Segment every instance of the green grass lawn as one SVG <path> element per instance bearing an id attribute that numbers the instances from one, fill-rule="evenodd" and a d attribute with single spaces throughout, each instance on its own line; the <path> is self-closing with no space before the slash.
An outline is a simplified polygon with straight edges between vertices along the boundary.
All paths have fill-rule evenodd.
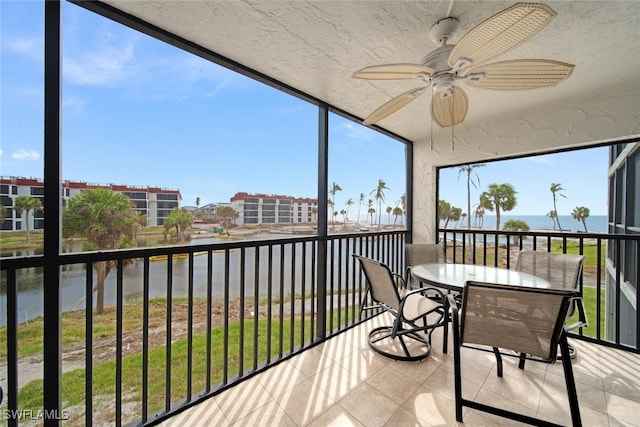
<path id="1" fill-rule="evenodd" d="M 187 387 L 187 368 L 188 354 L 192 355 L 192 390 L 195 394 L 205 389 L 206 373 L 206 334 L 198 334 L 193 337 L 191 353 L 188 353 L 187 339 L 177 340 L 171 347 L 171 401 L 177 401 L 185 398 Z M 162 410 L 165 400 L 166 387 L 165 380 L 166 356 L 166 346 L 149 349 L 148 406 L 149 413 Z M 142 398 L 142 353 L 122 358 L 122 381 L 123 401 L 140 402 Z M 77 369 L 63 374 L 62 379 L 62 392 L 65 407 L 83 404 L 85 399 L 85 369 Z M 113 396 L 115 392 L 115 383 L 116 361 L 113 360 L 93 366 L 93 396 Z M 224 327 L 216 327 L 211 330 L 211 385 L 215 386 L 223 381 L 224 369 Z M 240 322 L 235 322 L 228 327 L 227 370 L 230 379 L 240 374 Z M 36 380 L 28 384 L 19 391 L 18 399 L 21 409 L 31 409 L 35 411 L 42 408 L 42 380 Z M 272 322 L 270 359 L 278 357 L 280 350 L 279 344 L 282 339 L 284 353 L 290 352 L 291 322 L 287 320 L 282 324 L 282 338 L 279 334 L 280 326 L 279 322 Z M 254 327 L 254 320 L 244 320 L 244 338 L 242 358 L 244 372 L 253 369 L 254 351 L 253 335 Z M 257 365 L 264 363 L 267 359 L 267 320 L 258 320 Z M 302 320 L 298 318 L 294 321 L 293 337 L 295 349 L 299 347 L 302 330 Z M 308 318 L 304 323 L 305 337 L 311 337 L 310 322 Z"/>
<path id="2" fill-rule="evenodd" d="M 302 335 L 307 342 L 312 335 L 310 318 L 285 319 L 282 323 L 272 319 L 270 335 L 267 329 L 268 324 L 266 318 L 257 321 L 258 334 L 257 344 L 254 351 L 254 335 L 255 321 L 251 319 L 229 324 L 226 348 L 223 325 L 211 329 L 211 360 L 210 381 L 212 388 L 224 381 L 225 347 L 228 381 L 254 369 L 254 359 L 259 367 L 268 360 L 272 360 L 296 350 L 302 345 Z M 188 351 L 188 342 L 186 338 L 175 341 L 171 347 L 171 381 L 170 390 L 172 403 L 186 398 L 188 355 L 192 356 L 192 380 L 191 389 L 194 395 L 204 390 L 206 386 L 206 349 L 207 333 L 193 335 L 191 352 Z M 165 374 L 167 350 L 165 345 L 149 349 L 148 376 L 147 382 L 148 392 L 147 407 L 149 414 L 164 409 L 166 388 Z M 122 358 L 122 384 L 123 402 L 142 402 L 142 353 Z M 71 408 L 77 405 L 83 407 L 85 400 L 85 369 L 77 369 L 62 374 L 63 408 Z M 116 364 L 115 359 L 93 365 L 92 387 L 94 399 L 98 396 L 105 396 L 109 402 L 114 400 Z M 42 408 L 43 382 L 40 378 L 21 387 L 18 395 L 19 409 L 36 411 Z M 83 423 L 83 416 L 78 409 L 74 415 L 70 409 L 71 423 Z M 338 324 L 338 314 L 344 319 L 345 313 L 335 312 L 333 319 L 327 318 L 327 324 Z M 244 336 L 241 349 L 241 328 Z M 116 415 L 112 410 L 111 417 Z M 38 341 L 42 341 L 41 334 Z"/>
<path id="3" fill-rule="evenodd" d="M 596 337 L 596 323 L 597 297 L 596 288 L 592 287 L 584 287 L 582 298 L 585 306 L 585 311 L 588 323 L 588 327 L 582 328 L 583 335 L 592 337 Z M 605 328 L 605 295 L 604 290 L 601 293 L 600 329 L 602 334 L 604 334 Z M 568 325 L 578 321 L 578 316 L 576 312 L 567 322 Z M 578 333 L 578 331 L 574 329 L 573 333 Z"/>
<path id="4" fill-rule="evenodd" d="M 43 318 L 39 317 L 18 325 L 18 357 L 31 356 L 42 352 L 43 344 Z M 77 343 L 82 343 L 86 341 L 85 316 L 85 311 L 72 311 L 62 313 L 62 346 Z M 103 314 L 93 314 L 93 335 L 94 339 L 102 337 L 115 335 L 116 330 L 115 315 L 115 306 L 107 306 Z M 142 304 L 126 304 L 123 310 L 123 331 L 126 333 L 140 327 L 143 315 Z M 150 301 L 149 316 L 150 320 L 149 328 L 163 325 L 166 319 L 166 299 L 154 299 Z M 0 328 L 0 342 L 6 342 L 7 336 L 7 326 Z M 7 346 L 0 346 L 0 358 L 7 358 Z M 177 298 L 173 300 L 174 304 L 181 304 L 186 305 L 186 298 Z"/>
<path id="5" fill-rule="evenodd" d="M 586 257 L 584 264 L 585 271 L 595 271 L 597 267 L 597 245 L 595 244 L 583 243 L 583 253 Z M 579 254 L 580 250 L 579 243 L 576 241 L 567 241 L 566 248 L 566 254 Z M 552 242 L 552 252 L 561 253 L 562 251 L 562 242 Z M 605 246 L 602 246 L 601 253 L 601 266 L 605 266 L 606 255 L 605 250 Z"/>

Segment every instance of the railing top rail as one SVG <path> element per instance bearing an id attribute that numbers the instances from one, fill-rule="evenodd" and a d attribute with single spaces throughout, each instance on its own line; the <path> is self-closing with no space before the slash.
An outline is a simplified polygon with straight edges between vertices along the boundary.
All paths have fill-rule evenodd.
<path id="1" fill-rule="evenodd" d="M 479 229 L 453 228 L 438 228 L 438 232 L 450 233 L 496 235 L 534 236 L 545 237 L 570 238 L 613 240 L 629 240 L 640 241 L 640 234 L 615 234 L 600 232 L 577 232 L 555 231 L 551 230 L 545 231 L 520 231 Z"/>
<path id="2" fill-rule="evenodd" d="M 317 241 L 321 239 L 319 235 L 307 235 L 259 240 L 236 240 L 228 242 L 218 243 L 180 245 L 145 248 L 121 249 L 67 253 L 61 253 L 58 258 L 58 264 L 63 265 L 113 260 L 152 257 L 157 256 L 216 251 L 274 246 Z M 0 259 L 0 270 L 7 270 L 43 266 L 45 261 L 43 254 L 33 256 L 8 257 Z M 328 235 L 327 239 L 334 240 L 372 236 L 378 236 L 404 234 L 406 230 L 381 231 L 375 232 L 369 232 L 334 234 Z"/>

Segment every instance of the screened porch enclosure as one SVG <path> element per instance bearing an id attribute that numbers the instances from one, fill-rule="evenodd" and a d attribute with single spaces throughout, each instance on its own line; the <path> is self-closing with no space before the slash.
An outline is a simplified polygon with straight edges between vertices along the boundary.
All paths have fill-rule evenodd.
<path id="1" fill-rule="evenodd" d="M 637 305 L 638 225 L 637 175 L 638 133 L 634 118 L 640 86 L 634 73 L 603 80 L 619 86 L 595 88 L 579 78 L 550 98 L 528 97 L 526 105 L 486 100 L 486 110 L 478 97 L 467 121 L 454 129 L 431 128 L 421 107 L 372 128 L 360 124 L 375 103 L 393 92 L 378 85 L 355 88 L 349 77 L 360 63 L 368 65 L 376 54 L 363 34 L 375 34 L 378 45 L 401 46 L 400 34 L 376 30 L 380 11 L 358 3 L 337 2 L 335 11 L 326 2 L 91 2 L 39 2 L 40 15 L 28 15 L 41 26 L 35 33 L 42 47 L 27 70 L 38 69 L 31 81 L 42 93 L 32 131 L 42 139 L 42 205 L 45 215 L 41 249 L 2 258 L 0 377 L 8 426 L 29 423 L 31 414 L 44 413 L 44 424 L 151 424 L 201 420 L 249 423 L 264 410 L 281 421 L 299 425 L 349 417 L 368 424 L 355 402 L 396 368 L 370 356 L 363 341 L 369 327 L 385 320 L 378 312 L 359 310 L 367 301 L 365 281 L 351 255 L 355 253 L 378 259 L 400 274 L 406 269 L 405 243 L 444 243 L 449 261 L 512 268 L 513 256 L 523 245 L 538 250 L 586 252 L 590 266 L 580 286 L 588 297 L 589 326 L 570 335 L 585 357 L 576 363 L 586 386 L 579 397 L 594 420 L 633 425 L 627 414 L 637 412 L 640 381 L 632 369 L 612 370 L 610 360 L 636 367 L 640 346 Z M 66 169 L 85 158 L 88 166 L 118 175 L 119 170 L 136 170 L 147 159 L 171 176 L 207 177 L 231 163 L 235 179 L 259 170 L 261 177 L 279 176 L 292 183 L 296 195 L 317 200 L 317 210 L 281 216 L 312 225 L 310 235 L 274 234 L 264 238 L 102 250 L 64 250 L 61 189 Z M 589 147 L 611 145 L 609 227 L 606 233 L 533 232 L 441 229 L 438 222 L 439 168 Z M 239 100 L 232 121 L 221 115 L 229 103 L 210 108 L 210 93 L 191 104 L 187 100 L 155 117 L 140 104 L 137 126 L 119 126 L 121 97 L 111 93 L 86 112 L 76 108 L 81 89 L 96 83 L 100 76 L 75 74 L 75 58 L 62 55 L 77 46 L 96 52 L 123 27 L 128 41 L 161 45 L 163 54 L 146 58 L 148 77 L 161 76 L 177 54 L 200 65 L 190 70 L 169 69 L 175 74 L 205 71 L 212 92 L 236 85 Z M 403 375 L 415 381 L 414 394 L 389 403 L 390 390 L 383 390 L 392 420 L 410 420 L 434 424 L 450 421 L 447 402 L 450 360 L 437 350 L 425 364 L 407 366 Z M 620 29 L 637 27 L 637 6 L 615 2 L 552 2 L 562 23 L 569 15 L 588 23 L 600 12 L 620 22 Z M 441 4 L 387 2 L 389 20 L 383 27 L 413 28 L 413 16 L 442 15 Z M 225 134 L 227 145 L 238 146 L 237 156 L 208 158 L 193 150 L 214 140 L 224 121 L 231 121 L 247 139 Z M 124 79 L 131 98 L 179 92 L 184 88 L 162 82 L 156 91 L 130 75 Z M 619 55 L 619 61 L 632 67 L 640 55 L 621 54 L 618 46 L 605 43 L 584 54 L 577 48 L 575 62 L 597 55 Z M 479 20 L 508 5 L 507 1 L 472 5 L 457 2 L 455 6 Z M 111 266 L 105 284 L 106 310 L 97 314 L 93 304 L 101 262 Z M 281 397 L 302 390 L 313 391 L 305 409 Z M 160 145 L 171 142 L 163 159 L 131 155 Z M 88 22 L 95 28 L 109 28 L 96 41 L 77 29 Z M 126 140 L 130 150 L 108 150 L 110 138 Z M 103 59 L 127 61 L 120 54 L 144 51 L 108 50 Z M 73 124 L 87 117 L 94 126 L 92 135 Z M 298 384 L 268 378 L 292 371 Z M 308 364 L 335 369 L 315 378 Z M 532 43 L 532 53 L 554 44 L 544 38 Z M 148 137 L 154 127 L 167 135 L 167 141 Z M 234 408 L 237 399 L 253 402 L 237 413 Z M 71 161 L 63 148 L 72 146 L 78 157 Z M 386 192 L 387 201 L 376 197 L 376 184 Z M 351 354 L 360 354 L 367 362 L 344 360 Z M 363 188 L 356 177 L 373 173 Z M 361 20 L 348 32 L 346 22 L 355 17 Z M 204 118 L 192 119 L 196 109 L 208 111 Z M 247 29 L 234 40 L 232 28 Z M 402 61 L 394 46 L 387 54 Z M 562 422 L 561 410 L 548 415 Z M 12 221 L 26 221 L 13 211 Z M 373 151 L 375 162 L 362 160 Z M 540 385 L 544 376 L 531 379 Z"/>

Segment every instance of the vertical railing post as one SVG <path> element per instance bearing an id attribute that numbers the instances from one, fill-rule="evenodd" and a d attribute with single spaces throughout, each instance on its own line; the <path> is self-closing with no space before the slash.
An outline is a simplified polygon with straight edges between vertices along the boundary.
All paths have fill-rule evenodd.
<path id="1" fill-rule="evenodd" d="M 317 268 L 317 310 L 316 337 L 323 338 L 326 336 L 326 310 L 327 288 L 327 222 L 328 178 L 328 129 L 329 125 L 328 108 L 328 104 L 322 103 L 319 106 L 318 131 L 318 219 L 318 248 L 316 268 Z"/>
<path id="2" fill-rule="evenodd" d="M 6 368 L 7 376 L 7 383 L 4 391 L 7 401 L 6 409 L 17 414 L 18 402 L 17 396 L 18 388 L 18 334 L 17 330 L 18 326 L 18 288 L 15 269 L 7 270 L 7 312 L 7 325 L 6 329 L 7 345 L 7 364 Z M 6 424 L 11 427 L 18 425 L 18 417 L 9 417 Z"/>
<path id="3" fill-rule="evenodd" d="M 412 243 L 413 217 L 413 157 L 414 159 L 413 152 L 414 147 L 412 142 L 407 142 L 405 145 L 405 155 L 406 173 L 405 177 L 406 189 L 405 206 L 402 208 L 405 208 L 406 233 L 405 240 L 408 243 Z M 436 242 L 438 241 L 437 224 L 436 225 Z M 438 179 L 438 174 L 435 178 Z"/>
<path id="4" fill-rule="evenodd" d="M 46 214 L 44 232 L 44 288 L 43 292 L 44 336 L 43 340 L 44 370 L 43 408 L 45 414 L 53 414 L 53 417 L 48 417 L 43 421 L 47 426 L 60 424 L 62 395 L 61 384 L 61 321 L 60 270 L 58 265 L 60 245 L 61 225 L 60 201 L 61 195 L 60 137 L 61 69 L 61 5 L 59 0 L 44 2 L 44 155 L 44 210 Z"/>

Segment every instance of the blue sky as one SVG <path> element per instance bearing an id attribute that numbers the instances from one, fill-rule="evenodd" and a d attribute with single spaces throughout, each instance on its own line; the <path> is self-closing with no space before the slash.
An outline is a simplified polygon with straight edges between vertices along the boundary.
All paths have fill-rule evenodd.
<path id="1" fill-rule="evenodd" d="M 589 208 L 591 215 L 607 215 L 607 193 L 608 147 L 592 148 L 592 149 L 545 155 L 506 161 L 486 162 L 485 166 L 476 168 L 472 174 L 475 180 L 479 179 L 480 183 L 477 187 L 471 186 L 471 198 L 472 206 L 477 202 L 481 192 L 487 190 L 488 185 L 495 183 L 499 184 L 508 183 L 512 184 L 516 190 L 517 204 L 513 210 L 508 212 L 509 215 L 545 215 L 554 208 L 550 188 L 553 183 L 559 183 L 564 190 L 559 192 L 562 196 L 557 196 L 557 207 L 559 215 L 570 215 L 575 207 L 582 206 Z M 458 178 L 459 167 L 441 170 L 441 179 L 440 198 L 466 211 L 467 201 L 466 174 Z"/>
<path id="2" fill-rule="evenodd" d="M 184 205 L 194 205 L 196 196 L 204 203 L 226 201 L 237 192 L 283 194 L 300 197 L 317 197 L 317 107 L 285 94 L 100 17 L 77 6 L 63 2 L 63 76 L 62 179 L 104 184 L 112 183 L 180 189 Z M 43 93 L 43 26 L 41 2 L 0 1 L 2 57 L 1 65 L 2 119 L 0 154 L 0 174 L 6 176 L 43 177 L 42 99 Z M 588 206 L 593 215 L 606 214 L 606 148 L 575 154 L 563 154 L 518 161 L 518 167 L 494 163 L 478 170 L 482 190 L 490 183 L 512 182 L 519 194 L 519 206 L 511 213 L 544 214 L 550 210 L 550 183 L 561 182 L 568 199 L 560 199 L 559 212 L 569 214 L 576 205 Z M 345 209 L 348 198 L 354 199 L 350 217 L 355 217 L 361 192 L 369 199 L 380 178 L 387 183 L 385 205 L 395 206 L 404 192 L 404 145 L 353 122 L 330 115 L 330 180 L 344 189 L 336 195 L 336 209 Z M 466 187 L 455 169 L 441 176 L 441 197 L 457 206 L 466 207 Z"/>

